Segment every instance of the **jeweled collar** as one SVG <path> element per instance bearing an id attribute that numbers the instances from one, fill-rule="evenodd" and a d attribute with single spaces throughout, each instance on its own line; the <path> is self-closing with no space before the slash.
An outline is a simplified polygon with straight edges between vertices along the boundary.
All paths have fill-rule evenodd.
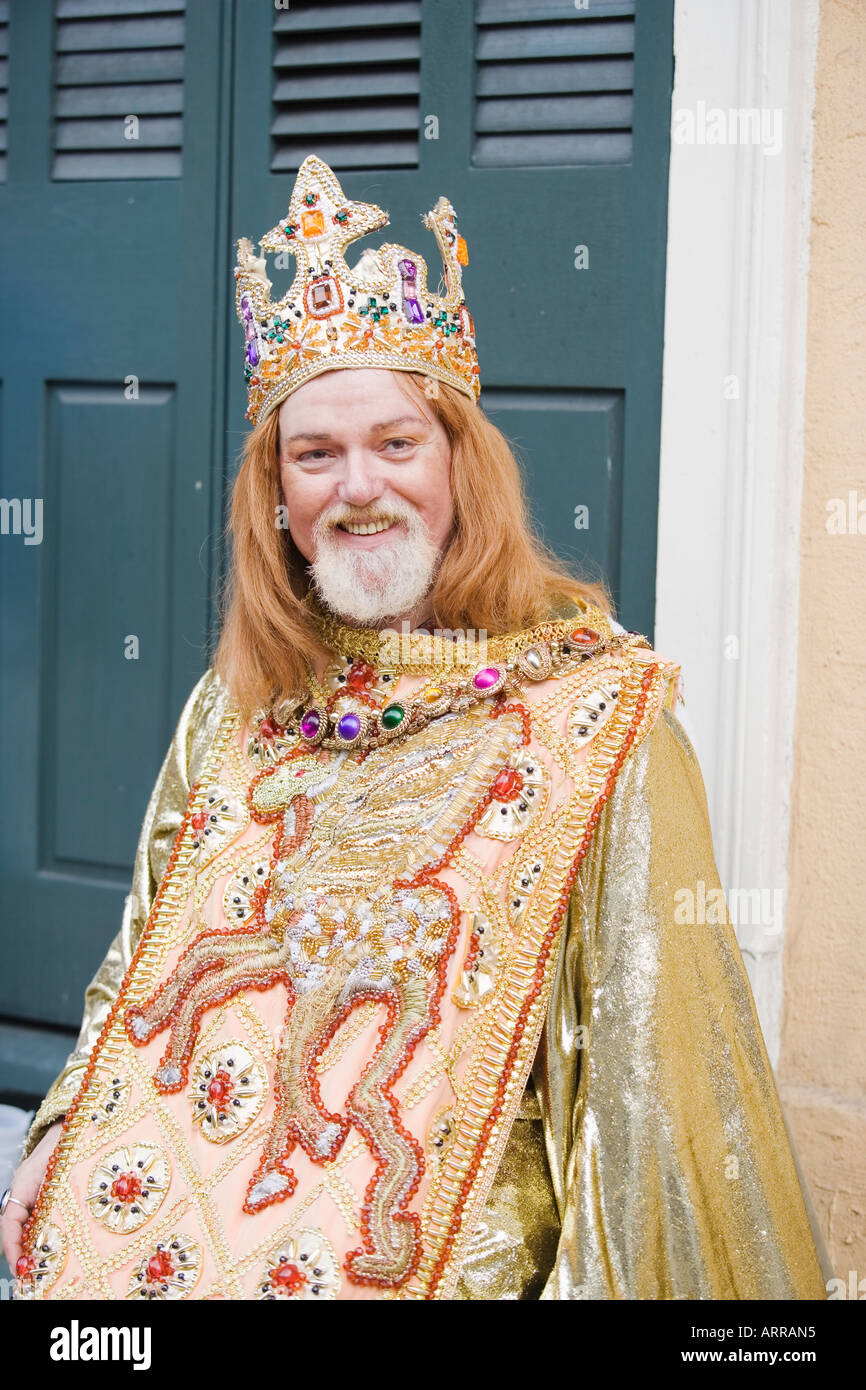
<path id="1" fill-rule="evenodd" d="M 613 638 L 613 630 L 603 611 L 587 603 L 572 604 L 556 613 L 547 621 L 524 630 L 491 636 L 480 630 L 415 629 L 407 632 L 396 628 L 377 629 L 345 626 L 321 606 L 312 593 L 306 601 L 311 621 L 322 643 L 337 659 L 349 666 L 354 662 L 364 662 L 377 669 L 385 669 L 396 674 L 432 675 L 447 671 L 477 669 L 482 662 L 496 665 L 514 662 L 520 653 L 540 643 L 567 641 L 572 630 L 590 631 L 605 645 Z"/>
<path id="2" fill-rule="evenodd" d="M 646 644 L 640 634 L 615 633 L 603 612 L 589 604 L 571 605 L 568 616 L 559 615 L 523 631 L 489 638 L 483 633 L 402 632 L 345 627 L 308 599 L 311 618 L 321 640 L 335 658 L 320 679 L 310 668 L 310 686 L 301 705 L 288 700 L 276 709 L 258 711 L 252 723 L 247 751 L 256 762 L 273 765 L 294 748 L 369 751 L 419 731 L 432 721 L 490 699 L 518 692 L 523 684 L 545 680 L 614 647 Z M 427 677 L 417 690 L 397 696 L 396 685 L 402 675 Z"/>

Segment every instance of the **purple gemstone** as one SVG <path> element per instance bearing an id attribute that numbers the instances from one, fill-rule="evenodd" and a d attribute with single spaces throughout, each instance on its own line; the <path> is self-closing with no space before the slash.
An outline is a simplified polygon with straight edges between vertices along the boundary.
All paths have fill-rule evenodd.
<path id="1" fill-rule="evenodd" d="M 496 668 L 485 668 L 478 672 L 473 679 L 473 683 L 476 688 L 480 690 L 485 690 L 496 684 L 500 677 L 500 671 Z"/>
<path id="2" fill-rule="evenodd" d="M 420 323 L 424 322 L 424 313 L 417 299 L 413 298 L 404 297 L 403 302 L 403 306 L 404 316 L 409 322 Z"/>
<path id="3" fill-rule="evenodd" d="M 319 730 L 321 721 L 320 716 L 317 710 L 313 709 L 305 714 L 300 725 L 301 731 L 304 737 L 308 739 L 314 738 Z"/>
<path id="4" fill-rule="evenodd" d="M 240 302 L 242 312 L 244 319 L 248 322 L 252 319 L 252 313 L 250 303 L 247 296 L 243 296 Z"/>
<path id="5" fill-rule="evenodd" d="M 360 731 L 361 723 L 359 716 L 352 712 L 347 712 L 340 717 L 337 726 L 337 732 L 340 738 L 348 741 L 355 738 Z"/>
<path id="6" fill-rule="evenodd" d="M 256 366 L 259 360 L 259 356 L 255 340 L 251 339 L 248 344 L 247 353 L 248 359 L 251 366 Z"/>

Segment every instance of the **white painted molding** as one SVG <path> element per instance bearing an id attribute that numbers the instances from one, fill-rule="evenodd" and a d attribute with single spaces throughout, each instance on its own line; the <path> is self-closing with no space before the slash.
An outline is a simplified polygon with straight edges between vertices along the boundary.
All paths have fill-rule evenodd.
<path id="1" fill-rule="evenodd" d="M 656 616 L 656 649 L 684 667 L 685 722 L 704 771 L 719 872 L 727 893 L 764 890 L 764 911 L 754 909 L 737 928 L 771 1058 L 778 1059 L 782 990 L 781 979 L 796 692 L 799 555 L 814 82 L 820 0 L 677 0 L 668 233 Z M 753 141 L 743 140 L 742 112 L 763 111 L 764 125 L 747 126 Z M 680 143 L 689 133 L 689 112 L 696 143 Z"/>

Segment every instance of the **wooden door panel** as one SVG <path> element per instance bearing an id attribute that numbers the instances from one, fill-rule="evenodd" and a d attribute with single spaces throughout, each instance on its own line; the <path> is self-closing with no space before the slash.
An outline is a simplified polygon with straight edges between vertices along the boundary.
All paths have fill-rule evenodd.
<path id="1" fill-rule="evenodd" d="M 484 389 L 481 402 L 491 419 L 511 441 L 524 470 L 535 519 L 544 540 L 558 555 L 593 579 L 603 575 L 615 589 L 619 583 L 624 401 L 622 392 Z"/>
<path id="2" fill-rule="evenodd" d="M 230 291 L 225 216 L 229 170 L 219 124 L 228 117 L 231 0 L 13 0 L 9 17 L 8 177 L 0 185 L 4 326 L 0 347 L 3 408 L 0 423 L 0 496 L 42 499 L 44 532 L 40 546 L 6 535 L 0 545 L 0 756 L 10 813 L 3 818 L 0 909 L 5 967 L 0 974 L 0 1057 L 10 1057 L 24 1034 L 44 1069 L 80 1022 L 82 994 L 120 924 L 143 814 L 181 706 L 205 664 L 223 499 L 223 345 Z M 138 102 L 141 128 L 138 145 L 125 141 L 123 124 Z M 138 639 L 138 659 L 127 659 L 129 636 Z"/>

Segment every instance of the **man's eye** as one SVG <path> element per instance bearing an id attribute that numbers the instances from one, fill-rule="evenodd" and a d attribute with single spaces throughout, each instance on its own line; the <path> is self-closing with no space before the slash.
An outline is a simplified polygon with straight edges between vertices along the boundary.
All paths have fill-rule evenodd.
<path id="1" fill-rule="evenodd" d="M 401 446 L 404 448 L 412 446 L 412 441 L 402 438 L 397 439 L 393 439 L 386 441 L 386 447 L 395 446 Z"/>
<path id="2" fill-rule="evenodd" d="M 299 462 L 318 462 L 328 457 L 327 451 L 323 450 L 315 450 L 303 453 L 299 457 Z"/>

